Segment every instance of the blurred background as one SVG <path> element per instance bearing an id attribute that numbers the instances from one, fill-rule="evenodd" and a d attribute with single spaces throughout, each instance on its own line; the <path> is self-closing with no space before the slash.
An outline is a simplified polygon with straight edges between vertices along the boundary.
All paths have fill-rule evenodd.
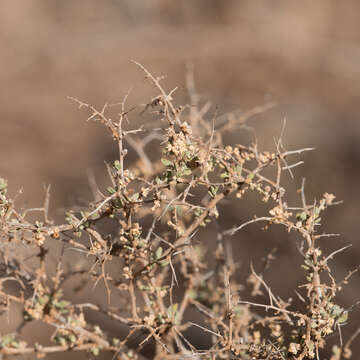
<path id="1" fill-rule="evenodd" d="M 300 187 L 301 177 L 305 176 L 309 203 L 326 192 L 333 192 L 343 204 L 328 211 L 325 223 L 327 232 L 343 234 L 340 238 L 323 239 L 327 252 L 352 243 L 352 248 L 337 256 L 336 279 L 340 280 L 359 263 L 360 251 L 358 218 L 360 213 L 360 130 L 359 113 L 360 77 L 360 1 L 303 1 L 199 0 L 195 2 L 162 0 L 142 1 L 127 0 L 97 1 L 14 0 L 0 2 L 0 175 L 8 179 L 12 195 L 21 187 L 25 191 L 20 204 L 28 206 L 40 206 L 39 199 L 43 194 L 43 184 L 52 183 L 52 215 L 60 222 L 65 208 L 92 200 L 86 172 L 91 168 L 100 182 L 105 179 L 104 160 L 114 160 L 117 152 L 111 140 L 98 124 L 86 123 L 87 114 L 65 97 L 72 96 L 100 107 L 106 102 L 119 102 L 131 87 L 128 104 L 141 105 L 157 94 L 144 80 L 143 73 L 129 60 L 134 59 L 156 74 L 168 76 L 163 83 L 168 91 L 178 86 L 174 97 L 177 104 L 188 103 L 185 82 L 187 62 L 194 65 L 196 87 L 202 103 L 210 101 L 217 110 L 220 115 L 232 111 L 245 111 L 271 98 L 279 104 L 275 108 L 250 120 L 260 148 L 274 150 L 274 138 L 279 136 L 284 117 L 288 120 L 283 143 L 290 149 L 313 146 L 317 149 L 301 157 L 306 163 L 295 171 L 294 190 Z M 296 296 L 289 290 L 304 282 L 304 273 L 294 269 L 301 261 L 295 242 L 280 232 L 262 232 L 254 225 L 239 238 L 234 239 L 234 248 L 240 262 L 239 271 L 244 278 L 248 275 L 250 259 L 257 266 L 273 247 L 277 247 L 276 259 L 265 277 L 274 290 L 284 298 Z M 230 226 L 246 221 L 253 215 L 250 200 L 248 206 L 226 204 L 226 224 Z M 360 277 L 357 273 L 337 301 L 347 309 L 360 298 Z M 343 339 L 347 339 L 357 328 L 360 318 L 358 309 L 350 314 L 349 325 L 343 328 Z M 242 133 L 229 135 L 228 142 L 255 141 L 254 133 Z M 131 117 L 136 125 L 142 121 L 139 107 Z M 360 347 L 354 345 L 355 359 Z M 339 341 L 337 334 L 333 339 L 335 344 Z"/>

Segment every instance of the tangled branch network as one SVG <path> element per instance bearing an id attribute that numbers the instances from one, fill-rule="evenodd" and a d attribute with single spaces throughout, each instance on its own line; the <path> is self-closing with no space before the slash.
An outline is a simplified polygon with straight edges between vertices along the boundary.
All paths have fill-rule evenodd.
<path id="1" fill-rule="evenodd" d="M 353 270 L 339 283 L 332 274 L 330 262 L 343 248 L 328 255 L 323 254 L 320 248 L 322 238 L 335 235 L 319 232 L 322 213 L 336 203 L 334 194 L 327 193 L 310 204 L 306 201 L 304 180 L 299 191 L 299 203 L 289 207 L 283 179 L 303 162 L 295 159 L 313 148 L 286 150 L 283 144 L 284 127 L 275 143 L 274 151 L 261 151 L 257 145 L 224 145 L 224 135 L 247 127 L 250 119 L 272 107 L 274 103 L 267 103 L 239 115 L 231 114 L 209 121 L 210 104 L 201 102 L 195 88 L 191 68 L 186 77 L 191 106 L 176 106 L 173 101 L 175 91 L 165 92 L 160 78 L 155 77 L 142 64 L 136 63 L 158 94 L 143 107 L 142 115 L 156 118 L 139 128 L 131 129 L 131 117 L 135 109 L 127 106 L 127 95 L 120 104 L 105 104 L 101 109 L 72 98 L 80 107 L 89 111 L 88 121 L 100 122 L 108 131 L 117 147 L 117 159 L 106 166 L 110 185 L 100 190 L 93 175 L 88 179 L 95 198 L 86 208 L 67 210 L 63 224 L 54 224 L 49 214 L 50 186 L 46 190 L 42 208 L 22 210 L 15 205 L 19 197 L 9 197 L 7 181 L 0 177 L 0 233 L 1 247 L 0 308 L 2 313 L 9 316 L 11 308 L 21 309 L 22 320 L 13 331 L 0 335 L 0 355 L 32 355 L 41 357 L 51 353 L 84 351 L 96 355 L 109 351 L 117 359 L 317 359 L 327 347 L 327 339 L 335 333 L 341 334 L 341 326 L 346 324 L 349 311 L 336 303 L 336 296 L 357 269 Z M 302 243 L 299 252 L 305 274 L 304 282 L 296 292 L 302 306 L 276 296 L 262 274 L 251 267 L 247 284 L 255 297 L 264 293 L 264 303 L 242 298 L 243 285 L 238 280 L 237 254 L 232 251 L 232 243 L 246 227 L 256 222 L 262 223 L 265 231 L 274 225 L 296 234 Z M 225 228 L 221 204 L 228 199 L 241 202 L 248 192 L 256 192 L 269 209 L 259 217 L 248 213 L 248 221 Z M 26 342 L 21 329 L 36 322 L 44 323 L 52 329 L 51 336 L 43 344 Z M 85 296 L 90 301 L 77 303 L 66 296 L 71 284 L 79 283 L 79 279 L 91 289 L 98 288 L 97 297 L 92 290 Z M 332 348 L 331 360 L 351 358 L 351 346 L 358 332 Z M 212 248 L 201 236 L 204 226 L 213 228 L 214 240 Z M 205 338 L 204 349 L 195 344 L 194 336 Z M 102 316 L 98 324 L 88 315 L 95 312 Z M 68 261 L 74 253 L 81 268 Z M 130 162 L 129 152 L 137 157 L 137 161 Z M 120 109 L 115 117 L 108 115 L 115 109 Z M 119 329 L 114 334 L 114 326 L 106 326 L 110 321 Z M 274 257 L 271 252 L 267 258 L 269 263 Z"/>

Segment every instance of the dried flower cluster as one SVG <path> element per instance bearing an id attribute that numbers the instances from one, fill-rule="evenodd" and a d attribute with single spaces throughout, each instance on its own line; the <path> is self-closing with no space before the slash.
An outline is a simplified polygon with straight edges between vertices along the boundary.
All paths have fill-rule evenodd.
<path id="1" fill-rule="evenodd" d="M 108 115 L 109 106 L 105 105 L 101 110 L 75 99 L 78 104 L 90 111 L 89 120 L 99 121 L 108 129 L 119 151 L 119 158 L 107 166 L 111 184 L 106 190 L 94 189 L 95 201 L 82 211 L 68 210 L 65 224 L 54 225 L 48 214 L 51 187 L 46 188 L 44 206 L 39 209 L 17 210 L 14 200 L 7 195 L 7 181 L 0 177 L 0 212 L 1 270 L 0 287 L 1 311 L 7 313 L 12 303 L 22 306 L 23 320 L 16 333 L 2 334 L 0 341 L 0 354 L 7 355 L 35 354 L 38 358 L 54 352 L 87 351 L 95 355 L 104 351 L 111 352 L 118 359 L 141 359 L 145 358 L 168 359 L 318 359 L 329 335 L 339 330 L 347 319 L 349 312 L 336 303 L 336 296 L 355 270 L 338 284 L 332 275 L 329 262 L 341 249 L 327 256 L 319 249 L 321 238 L 332 234 L 318 234 L 322 211 L 335 204 L 334 195 L 325 193 L 322 199 L 311 204 L 306 203 L 303 181 L 301 189 L 301 206 L 289 207 L 281 180 L 283 172 L 289 172 L 302 162 L 289 163 L 293 157 L 311 149 L 288 151 L 282 146 L 282 133 L 273 152 L 261 152 L 256 145 L 223 146 L 223 134 L 245 124 L 248 118 L 267 109 L 271 104 L 256 108 L 236 120 L 232 117 L 220 125 L 203 120 L 209 105 L 199 106 L 191 76 L 187 79 L 192 107 L 175 107 L 171 92 L 167 94 L 157 79 L 141 65 L 137 64 L 160 93 L 145 106 L 145 111 L 153 111 L 162 122 L 162 132 L 149 129 L 123 130 L 131 113 L 123 99 L 118 119 L 112 120 Z M 300 250 L 307 279 L 297 292 L 304 306 L 300 309 L 274 295 L 261 276 L 252 267 L 249 279 L 254 295 L 268 293 L 269 303 L 261 304 L 241 299 L 242 284 L 237 283 L 235 254 L 231 251 L 231 241 L 242 228 L 254 222 L 264 222 L 264 229 L 280 224 L 287 232 L 296 232 L 304 242 Z M 250 217 L 248 222 L 222 230 L 218 206 L 226 198 L 241 198 L 250 191 L 258 193 L 263 202 L 270 203 L 267 216 Z M 107 307 L 92 302 L 74 304 L 64 297 L 64 282 L 78 275 L 90 284 L 105 283 Z M 52 327 L 51 345 L 28 345 L 21 335 L 22 326 L 33 321 L 40 321 Z M 117 338 L 98 325 L 87 321 L 87 311 L 97 311 L 122 326 Z M 209 262 L 205 256 L 208 244 L 199 240 L 199 232 L 209 223 L 215 223 L 218 230 L 215 234 L 216 248 Z M 333 348 L 332 360 L 351 358 L 350 346 L 357 334 Z M 71 249 L 88 265 L 79 270 L 64 266 L 64 252 Z M 52 243 L 62 244 L 62 252 L 55 271 L 52 275 L 47 268 Z M 205 349 L 198 349 L 186 334 L 190 327 L 206 338 L 210 345 Z M 159 161 L 150 159 L 145 149 L 150 141 L 159 141 Z M 128 149 L 135 152 L 140 160 L 135 165 L 126 166 Z M 21 256 L 21 247 L 36 260 L 36 266 L 30 266 Z M 36 210 L 42 212 L 41 218 L 34 222 L 28 218 Z M 153 344 L 153 355 L 148 355 L 142 351 L 146 344 Z M 274 178 L 264 176 L 264 169 L 274 168 Z M 104 219 L 113 224 L 114 231 L 105 231 Z M 190 310 L 197 313 L 194 321 L 189 315 Z"/>

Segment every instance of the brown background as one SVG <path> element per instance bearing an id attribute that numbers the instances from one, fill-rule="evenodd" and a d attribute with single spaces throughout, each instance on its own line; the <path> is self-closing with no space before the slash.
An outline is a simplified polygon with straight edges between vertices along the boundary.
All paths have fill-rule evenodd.
<path id="1" fill-rule="evenodd" d="M 61 208 L 83 203 L 91 198 L 86 175 L 87 169 L 92 168 L 100 182 L 106 178 L 102 160 L 114 160 L 117 150 L 97 125 L 85 123 L 86 115 L 65 97 L 70 94 L 100 107 L 105 101 L 116 102 L 132 87 L 129 103 L 137 105 L 143 103 L 156 94 L 143 80 L 143 75 L 129 60 L 134 59 L 142 63 L 157 75 L 168 75 L 164 83 L 169 90 L 179 85 L 177 103 L 187 102 L 185 87 L 185 62 L 194 63 L 197 88 L 203 101 L 209 99 L 220 114 L 239 109 L 246 110 L 270 97 L 278 102 L 276 109 L 256 118 L 251 124 L 255 128 L 260 147 L 274 149 L 273 137 L 279 135 L 283 117 L 287 118 L 285 143 L 290 149 L 309 146 L 316 146 L 316 151 L 303 157 L 305 165 L 295 171 L 297 178 L 293 184 L 294 188 L 299 188 L 302 176 L 306 176 L 309 200 L 327 191 L 335 193 L 345 204 L 329 210 L 326 222 L 328 232 L 341 232 L 342 238 L 324 240 L 328 245 L 328 251 L 352 243 L 354 247 L 337 258 L 337 280 L 359 263 L 360 246 L 358 237 L 360 153 L 359 95 L 360 89 L 360 3 L 356 1 L 234 1 L 230 0 L 174 1 L 159 0 L 147 1 L 95 1 L 5 0 L 0 2 L 0 175 L 8 179 L 12 193 L 21 187 L 25 190 L 23 200 L 29 206 L 38 206 L 44 183 L 51 183 L 53 191 L 52 214 L 61 222 Z M 233 241 L 241 264 L 241 277 L 248 273 L 250 258 L 257 265 L 273 246 L 278 246 L 278 260 L 271 268 L 267 277 L 274 289 L 284 297 L 295 296 L 290 289 L 303 282 L 303 273 L 293 265 L 301 262 L 294 241 L 280 232 L 262 233 L 255 226 Z M 253 204 L 250 200 L 247 205 L 225 206 L 227 226 L 250 219 Z M 339 298 L 341 304 L 348 308 L 360 297 L 358 273 Z M 347 339 L 359 324 L 359 310 L 351 314 L 348 328 L 343 328 L 343 337 Z M 238 133 L 227 139 L 235 143 L 243 139 L 254 139 L 253 135 Z M 134 112 L 133 121 L 138 123 L 140 111 Z M 360 354 L 359 346 L 354 353 Z"/>

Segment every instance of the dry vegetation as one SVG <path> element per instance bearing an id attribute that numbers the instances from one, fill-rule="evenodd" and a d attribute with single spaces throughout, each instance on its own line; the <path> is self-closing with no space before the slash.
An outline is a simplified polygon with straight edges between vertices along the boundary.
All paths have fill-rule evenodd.
<path id="1" fill-rule="evenodd" d="M 118 359 L 294 359 L 319 359 L 329 337 L 336 333 L 339 338 L 338 345 L 333 347 L 331 360 L 351 358 L 350 348 L 359 331 L 348 339 L 341 339 L 341 327 L 346 323 L 350 309 L 345 309 L 336 302 L 336 296 L 356 270 L 350 271 L 342 281 L 336 281 L 330 267 L 332 259 L 345 247 L 325 256 L 320 249 L 323 239 L 335 235 L 318 231 L 323 213 L 328 207 L 336 204 L 334 194 L 326 193 L 318 200 L 310 203 L 306 201 L 304 180 L 299 191 L 299 204 L 289 205 L 282 181 L 284 172 L 292 174 L 292 169 L 301 163 L 297 156 L 312 149 L 286 150 L 282 144 L 283 131 L 276 141 L 274 152 L 261 151 L 256 144 L 227 146 L 223 144 L 223 134 L 245 126 L 248 118 L 269 108 L 273 104 L 266 104 L 240 116 L 216 125 L 203 119 L 209 106 L 200 106 L 190 73 L 187 80 L 191 106 L 177 107 L 172 100 L 174 91 L 166 92 L 161 85 L 161 79 L 154 76 L 141 65 L 137 64 L 159 93 L 142 110 L 155 114 L 159 121 L 136 129 L 131 129 L 132 108 L 127 106 L 126 99 L 120 104 L 107 104 L 100 110 L 74 98 L 78 105 L 90 111 L 89 120 L 101 122 L 110 133 L 118 149 L 119 158 L 106 167 L 112 184 L 106 189 L 99 189 L 94 178 L 89 179 L 96 199 L 85 209 L 66 212 L 66 223 L 55 225 L 48 215 L 51 187 L 47 187 L 43 208 L 19 210 L 7 192 L 7 182 L 0 177 L 1 264 L 0 295 L 2 312 L 7 314 L 15 303 L 21 306 L 23 319 L 16 332 L 1 335 L 0 354 L 9 355 L 36 354 L 39 358 L 50 353 L 84 351 L 97 355 L 108 351 Z M 291 299 L 285 300 L 274 294 L 261 273 L 252 266 L 247 285 L 237 282 L 238 255 L 233 252 L 231 244 L 244 227 L 255 222 L 262 222 L 265 230 L 278 225 L 286 232 L 296 232 L 299 239 L 299 252 L 305 273 L 303 285 L 295 290 L 301 305 L 297 305 Z M 267 203 L 269 212 L 260 218 L 248 213 L 248 221 L 228 229 L 223 226 L 219 205 L 226 198 L 235 197 L 240 201 L 249 192 L 256 192 L 260 201 Z M 64 284 L 79 276 L 93 285 L 104 284 L 105 306 L 95 302 L 71 303 L 64 295 Z M 28 345 L 20 332 L 25 324 L 39 320 L 53 329 L 48 343 Z M 117 339 L 99 324 L 87 321 L 88 311 L 98 312 L 121 325 L 121 335 Z M 211 254 L 205 241 L 200 242 L 198 234 L 209 223 L 215 223 L 216 249 Z M 207 338 L 209 345 L 205 350 L 195 347 L 187 332 L 191 327 Z M 64 263 L 70 250 L 87 262 L 87 266 L 79 270 Z M 268 300 L 265 304 L 244 299 L 241 293 L 244 285 L 251 287 L 252 295 L 266 294 Z M 53 242 L 61 244 L 62 250 L 54 273 L 48 266 Z M 160 158 L 155 162 L 146 154 L 149 142 L 158 143 Z M 140 159 L 131 166 L 127 166 L 127 151 L 133 151 Z M 36 258 L 36 267 L 28 266 L 22 248 Z M 118 119 L 110 118 L 108 112 L 120 107 Z M 270 252 L 264 271 L 274 258 Z M 117 230 L 107 231 L 106 220 Z M 33 221 L 34 213 L 41 211 L 41 217 Z M 142 350 L 149 344 L 153 344 L 153 349 Z M 114 294 L 120 295 L 120 301 L 115 300 Z M 195 321 L 189 314 L 197 313 Z"/>

